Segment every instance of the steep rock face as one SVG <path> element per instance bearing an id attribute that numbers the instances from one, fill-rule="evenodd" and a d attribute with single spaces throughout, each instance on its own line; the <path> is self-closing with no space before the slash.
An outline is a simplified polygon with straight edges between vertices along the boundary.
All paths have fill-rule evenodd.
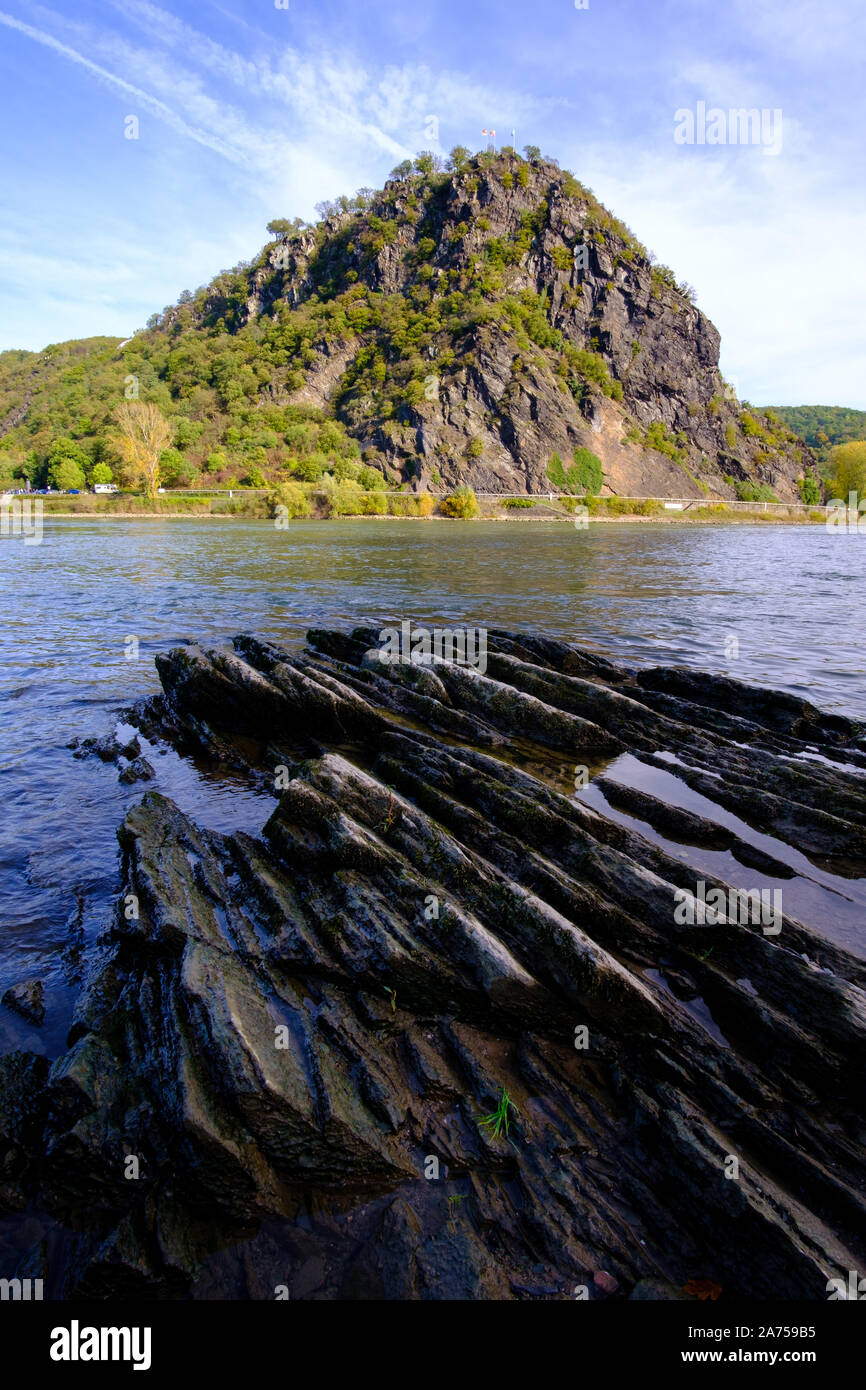
<path id="1" fill-rule="evenodd" d="M 421 667 L 385 662 L 374 629 L 349 634 L 313 631 L 304 654 L 242 636 L 232 652 L 179 648 L 157 662 L 165 694 L 134 712 L 143 730 L 259 777 L 275 796 L 262 836 L 211 833 L 152 790 L 122 825 L 123 875 L 116 921 L 90 971 L 65 1053 L 53 1063 L 26 1053 L 0 1059 L 0 1201 L 39 1233 L 21 1268 L 46 1280 L 47 1296 L 259 1297 L 408 1298 L 643 1297 L 649 1280 L 673 1298 L 697 1278 L 739 1298 L 826 1297 L 826 1280 L 863 1266 L 862 1156 L 866 962 L 841 944 L 863 902 L 866 831 L 864 728 L 795 699 L 677 670 L 628 671 L 557 640 L 491 632 L 487 674 L 436 658 Z M 676 903 L 741 882 L 744 866 L 753 883 L 783 885 L 784 905 L 769 926 L 727 909 L 714 924 L 683 920 Z M 606 771 L 574 797 L 575 762 Z M 680 790 L 666 800 L 658 780 L 664 768 Z"/>
<path id="2" fill-rule="evenodd" d="M 426 485 L 468 481 L 481 490 L 546 491 L 551 485 L 546 469 L 554 451 L 569 465 L 574 448 L 588 448 L 603 461 L 607 491 L 636 494 L 734 497 L 735 482 L 749 480 L 770 486 L 782 500 L 798 500 L 797 481 L 814 462 L 811 453 L 787 428 L 744 412 L 719 375 L 719 333 L 667 271 L 571 177 L 549 163 L 532 165 L 504 155 L 428 181 L 410 178 L 390 182 L 365 213 L 335 215 L 316 232 L 296 232 L 251 274 L 250 317 L 301 307 L 320 294 L 327 273 L 329 295 L 370 293 L 406 299 L 421 328 L 408 346 L 385 333 L 362 334 L 355 353 L 379 352 L 386 373 L 415 356 L 403 396 L 352 372 L 340 384 L 318 357 L 333 361 L 333 347 L 319 343 L 308 369 L 355 435 L 406 476 Z M 480 285 L 483 308 L 462 318 L 453 294 L 467 300 Z M 534 312 L 529 323 L 517 324 L 504 305 L 518 301 Z M 563 360 L 562 344 L 588 356 L 585 361 Z M 310 399 L 305 386 L 293 398 Z"/>
<path id="3" fill-rule="evenodd" d="M 718 373 L 719 335 L 682 285 L 575 178 L 548 161 L 526 162 L 507 150 L 460 160 L 450 173 L 416 170 L 330 210 L 315 227 L 275 223 L 276 237 L 261 252 L 151 319 L 148 328 L 122 343 L 100 339 L 57 345 L 37 354 L 0 353 L 0 439 L 22 455 L 34 448 L 42 467 L 58 433 L 111 452 L 111 417 L 132 374 L 147 397 L 175 416 L 182 459 L 172 465 L 235 481 L 253 466 L 272 481 L 296 474 L 311 482 L 357 450 L 392 482 L 440 493 L 463 481 L 490 492 L 582 491 L 588 477 L 566 479 L 577 449 L 596 456 L 604 473 L 582 454 L 594 488 L 623 495 L 733 498 L 738 491 L 797 501 L 799 480 L 815 467 L 812 452 L 780 419 L 740 406 Z M 298 442 L 311 420 L 326 425 L 320 444 Z M 85 415 L 74 382 L 88 395 Z"/>

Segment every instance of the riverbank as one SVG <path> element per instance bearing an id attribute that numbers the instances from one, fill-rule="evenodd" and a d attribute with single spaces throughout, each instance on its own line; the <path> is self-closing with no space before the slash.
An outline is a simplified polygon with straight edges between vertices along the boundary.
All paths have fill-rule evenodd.
<path id="1" fill-rule="evenodd" d="M 679 525 L 724 524 L 826 525 L 826 513 L 821 507 L 807 510 L 792 506 L 756 504 L 753 510 L 721 503 L 697 505 L 681 510 L 666 510 L 663 504 L 649 506 L 655 499 L 594 498 L 585 513 L 565 509 L 540 499 L 529 506 L 509 507 L 506 502 L 498 503 L 485 499 L 479 501 L 478 515 L 468 518 L 453 518 L 434 511 L 427 515 L 413 515 L 397 509 L 374 513 L 333 515 L 317 509 L 304 521 L 423 521 L 427 522 L 486 521 L 527 523 L 556 522 L 578 528 L 583 524 L 611 523 Z M 275 520 L 266 501 L 261 498 L 160 498 L 133 503 L 128 498 L 115 502 L 108 498 L 42 499 L 44 516 L 101 518 L 126 520 L 142 518 Z M 413 499 L 409 494 L 399 502 L 411 503 Z"/>

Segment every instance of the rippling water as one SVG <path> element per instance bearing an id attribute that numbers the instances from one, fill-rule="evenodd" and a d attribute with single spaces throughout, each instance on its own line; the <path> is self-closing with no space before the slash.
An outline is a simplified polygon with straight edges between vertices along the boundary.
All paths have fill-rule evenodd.
<path id="1" fill-rule="evenodd" d="M 0 987 L 38 973 L 46 982 L 47 1023 L 37 1031 L 0 1008 L 0 1050 L 18 1043 L 52 1053 L 63 1039 L 85 947 L 108 915 L 116 861 L 116 827 L 143 787 L 121 785 L 114 766 L 73 759 L 68 741 L 112 731 L 120 707 L 158 688 L 152 656 L 184 638 L 214 644 L 244 630 L 300 642 L 306 627 L 401 620 L 505 626 L 548 632 L 632 663 L 684 663 L 801 694 L 826 708 L 866 718 L 866 684 L 861 629 L 866 593 L 866 543 L 858 534 L 829 533 L 818 527 L 599 525 L 584 531 L 542 523 L 309 522 L 281 531 L 264 522 L 157 519 L 121 521 L 48 518 L 40 547 L 7 538 L 0 543 L 4 609 L 0 698 Z M 271 808 L 240 788 L 215 783 L 170 752 L 155 757 L 160 787 L 208 826 L 258 828 Z"/>

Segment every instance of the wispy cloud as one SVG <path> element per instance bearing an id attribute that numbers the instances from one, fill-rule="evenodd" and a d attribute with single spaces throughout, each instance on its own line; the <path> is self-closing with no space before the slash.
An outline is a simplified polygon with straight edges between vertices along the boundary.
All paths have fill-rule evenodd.
<path id="1" fill-rule="evenodd" d="M 230 159 L 234 157 L 230 149 L 207 132 L 191 126 L 166 104 L 142 89 L 91 60 L 84 55 L 45 32 L 24 23 L 0 10 L 0 24 L 18 32 L 83 68 L 110 87 L 133 98 L 180 134 Z"/>

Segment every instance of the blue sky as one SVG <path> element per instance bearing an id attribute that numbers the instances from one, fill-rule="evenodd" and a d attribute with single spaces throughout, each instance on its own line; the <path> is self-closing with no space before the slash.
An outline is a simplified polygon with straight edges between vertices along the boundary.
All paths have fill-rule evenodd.
<path id="1" fill-rule="evenodd" d="M 495 126 L 498 142 L 535 143 L 578 176 L 698 293 L 698 302 L 722 332 L 722 367 L 742 398 L 761 404 L 839 403 L 866 409 L 866 182 L 864 172 L 866 5 L 860 0 L 596 0 L 581 10 L 571 1 L 363 0 L 289 0 L 285 9 L 268 0 L 174 0 L 164 3 L 75 0 L 75 7 L 0 0 L 0 347 L 40 348 L 50 342 L 101 333 L 128 336 L 154 312 L 261 247 L 272 216 L 312 216 L 317 200 L 382 182 L 395 163 L 422 148 L 482 147 L 482 127 Z M 783 140 L 777 155 L 751 145 L 676 145 L 675 112 L 707 106 L 781 109 Z M 139 139 L 124 138 L 125 119 L 138 116 Z"/>

